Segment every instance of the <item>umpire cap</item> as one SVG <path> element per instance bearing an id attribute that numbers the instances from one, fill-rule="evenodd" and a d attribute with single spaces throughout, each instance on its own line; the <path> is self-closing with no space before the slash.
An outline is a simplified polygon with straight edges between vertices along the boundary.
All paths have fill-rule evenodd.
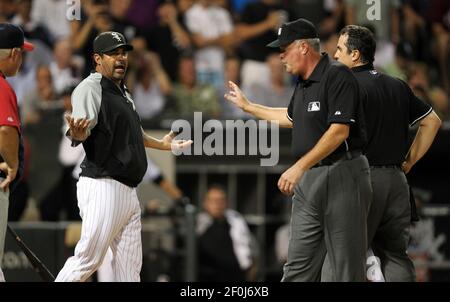
<path id="1" fill-rule="evenodd" d="M 279 28 L 278 33 L 278 39 L 268 44 L 267 47 L 276 48 L 282 47 L 287 45 L 291 43 L 296 40 L 303 39 L 309 39 L 318 38 L 318 35 L 315 26 L 309 21 L 305 19 L 301 18 L 300 19 L 287 23 L 285 23 Z"/>
<path id="2" fill-rule="evenodd" d="M 33 44 L 25 41 L 24 34 L 23 30 L 19 27 L 15 25 L 8 23 L 0 23 L 0 49 L 4 49 L 21 48 L 26 51 L 31 51 L 35 48 Z"/>
<path id="3" fill-rule="evenodd" d="M 94 53 L 101 54 L 109 52 L 123 46 L 125 50 L 129 51 L 133 50 L 133 46 L 127 43 L 126 39 L 121 33 L 117 32 L 107 31 L 109 32 L 104 32 L 98 35 L 95 39 L 93 43 L 93 47 Z"/>

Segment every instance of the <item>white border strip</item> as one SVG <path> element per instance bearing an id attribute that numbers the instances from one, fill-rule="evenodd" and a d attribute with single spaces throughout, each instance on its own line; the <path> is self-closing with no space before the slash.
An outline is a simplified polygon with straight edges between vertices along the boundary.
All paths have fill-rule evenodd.
<path id="1" fill-rule="evenodd" d="M 410 127 L 414 125 L 414 124 L 422 119 L 428 115 L 433 111 L 433 108 L 430 108 L 428 112 L 427 112 L 423 115 L 415 120 L 410 124 Z"/>

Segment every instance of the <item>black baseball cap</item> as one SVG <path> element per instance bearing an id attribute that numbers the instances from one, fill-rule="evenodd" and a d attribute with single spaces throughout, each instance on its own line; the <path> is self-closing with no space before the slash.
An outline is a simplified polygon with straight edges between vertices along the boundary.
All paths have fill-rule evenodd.
<path id="1" fill-rule="evenodd" d="M 94 53 L 103 54 L 111 51 L 123 46 L 126 51 L 130 51 L 133 50 L 133 46 L 127 43 L 126 39 L 121 33 L 117 32 L 107 31 L 109 32 L 104 32 L 98 35 L 95 39 L 93 43 L 93 47 Z"/>
<path id="2" fill-rule="evenodd" d="M 291 22 L 285 23 L 279 28 L 278 33 L 278 39 L 268 44 L 267 47 L 276 48 L 282 47 L 287 45 L 291 43 L 296 40 L 303 39 L 309 39 L 318 38 L 318 35 L 315 26 L 309 21 L 305 19 L 301 18 Z"/>
<path id="3" fill-rule="evenodd" d="M 21 48 L 27 51 L 31 51 L 35 48 L 33 44 L 25 41 L 24 34 L 23 30 L 19 27 L 15 25 L 8 23 L 0 23 L 0 49 L 4 49 Z"/>

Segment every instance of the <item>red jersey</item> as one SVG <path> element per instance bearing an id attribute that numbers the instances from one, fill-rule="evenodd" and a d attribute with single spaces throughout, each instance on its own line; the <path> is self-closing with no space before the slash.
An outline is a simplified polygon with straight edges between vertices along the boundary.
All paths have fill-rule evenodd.
<path id="1" fill-rule="evenodd" d="M 9 83 L 5 80 L 0 73 L 0 126 L 9 126 L 16 127 L 20 134 L 21 133 L 19 114 L 16 95 Z"/>

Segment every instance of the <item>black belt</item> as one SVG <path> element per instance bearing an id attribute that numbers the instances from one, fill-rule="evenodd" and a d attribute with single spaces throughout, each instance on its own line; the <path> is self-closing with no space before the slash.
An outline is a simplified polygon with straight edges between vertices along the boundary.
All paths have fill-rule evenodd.
<path id="1" fill-rule="evenodd" d="M 332 165 L 338 162 L 346 160 L 350 160 L 358 157 L 362 155 L 362 151 L 360 150 L 351 150 L 353 151 L 348 151 L 343 153 L 335 154 L 333 154 L 327 157 L 320 161 L 315 165 L 314 164 L 313 168 L 317 167 L 326 166 Z"/>
<path id="2" fill-rule="evenodd" d="M 370 168 L 377 168 L 392 169 L 401 169 L 401 165 L 370 165 Z"/>

